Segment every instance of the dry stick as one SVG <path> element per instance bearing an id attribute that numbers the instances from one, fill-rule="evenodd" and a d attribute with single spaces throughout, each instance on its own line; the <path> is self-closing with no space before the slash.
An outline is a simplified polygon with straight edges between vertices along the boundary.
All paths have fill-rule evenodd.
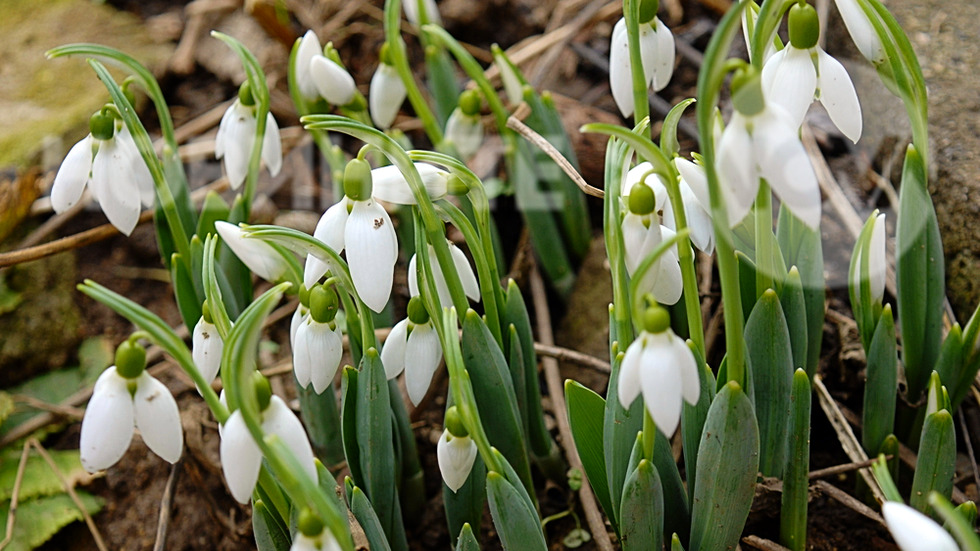
<path id="1" fill-rule="evenodd" d="M 877 459 L 871 459 L 864 461 L 847 463 L 826 468 L 812 471 L 808 473 L 808 479 L 816 479 L 854 471 L 860 469 L 872 466 Z M 886 456 L 886 459 L 890 459 L 894 456 Z"/>
<path id="2" fill-rule="evenodd" d="M 610 364 L 603 360 L 574 350 L 537 342 L 534 342 L 535 353 L 559 360 L 563 360 L 573 362 L 583 366 L 592 368 L 600 372 L 609 373 L 611 370 Z"/>
<path id="3" fill-rule="evenodd" d="M 604 191 L 589 185 L 568 160 L 549 142 L 539 134 L 512 115 L 507 119 L 507 127 L 519 133 L 526 139 L 545 153 L 568 175 L 585 194 L 600 198 L 604 197 Z"/>
<path id="4" fill-rule="evenodd" d="M 881 515 L 863 503 L 844 491 L 823 480 L 817 480 L 813 485 L 814 488 L 835 499 L 842 504 L 861 514 L 866 517 L 879 523 L 884 524 L 884 520 Z"/>
<path id="5" fill-rule="evenodd" d="M 852 461 L 857 462 L 868 461 L 868 457 L 858 442 L 851 428 L 838 407 L 835 400 L 831 397 L 819 374 L 814 376 L 814 384 L 821 407 L 831 423 L 846 454 Z M 881 489 L 868 468 L 862 468 L 858 472 L 868 486 L 879 503 L 883 503 L 886 499 Z"/>
<path id="6" fill-rule="evenodd" d="M 171 472 L 168 478 L 161 501 L 157 531 L 153 551 L 163 551 L 166 547 L 166 538 L 171 516 L 171 506 L 178 478 L 178 474 L 182 461 L 172 464 Z"/>
<path id="7" fill-rule="evenodd" d="M 16 474 L 11 496 L 11 500 L 7 516 L 5 537 L 0 543 L 0 550 L 4 549 L 12 540 L 16 514 L 21 486 L 23 480 L 31 442 L 27 441 L 24 443 L 22 453 Z"/>
<path id="8" fill-rule="evenodd" d="M 971 437 L 967 426 L 965 417 L 962 408 L 957 411 L 960 423 L 961 433 L 965 443 L 970 461 L 974 482 L 980 488 L 980 472 L 978 472 L 978 467 Z"/>
<path id="9" fill-rule="evenodd" d="M 74 487 L 69 483 L 51 457 L 36 438 L 30 438 L 28 442 L 33 446 L 49 466 L 52 470 L 76 506 L 82 514 L 86 524 L 90 531 L 96 544 L 100 551 L 109 551 L 101 535 L 90 514 L 89 514 L 75 491 Z"/>
<path id="10" fill-rule="evenodd" d="M 598 547 L 604 551 L 613 551 L 613 547 L 590 486 L 587 482 L 587 476 L 575 447 L 567 415 L 562 382 L 558 362 L 555 358 L 546 357 L 541 360 L 554 415 L 556 419 L 563 446 L 571 467 L 582 473 L 583 483 L 579 490 L 579 498 L 585 513 L 586 519 Z M 553 343 L 550 314 L 543 281 L 536 265 L 532 261 L 529 276 L 539 340 L 548 345 Z"/>
<path id="11" fill-rule="evenodd" d="M 745 544 L 763 551 L 790 551 L 790 549 L 770 540 L 754 535 L 743 537 L 741 541 Z"/>
<path id="12" fill-rule="evenodd" d="M 536 61 L 533 73 L 528 80 L 533 87 L 539 88 L 547 72 L 554 69 L 559 56 L 566 47 L 569 41 L 583 28 L 592 21 L 603 5 L 593 1 L 587 5 L 566 25 L 570 31 L 561 40 L 554 43 Z M 556 10 L 555 15 L 549 22 L 549 26 L 552 26 L 552 22 L 558 22 L 557 18 L 563 10 Z M 560 26 L 556 24 L 552 28 Z"/>
<path id="13" fill-rule="evenodd" d="M 59 404 L 52 404 L 28 395 L 22 394 L 13 394 L 11 397 L 17 402 L 21 402 L 32 408 L 49 412 L 70 419 L 81 419 L 85 411 L 76 407 L 67 406 Z"/>

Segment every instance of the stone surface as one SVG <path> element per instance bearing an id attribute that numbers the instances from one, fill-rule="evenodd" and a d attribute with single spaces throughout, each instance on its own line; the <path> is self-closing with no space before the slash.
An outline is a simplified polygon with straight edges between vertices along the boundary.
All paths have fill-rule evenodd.
<path id="1" fill-rule="evenodd" d="M 42 2 L 31 0 L 4 0 L 0 5 L 0 168 L 24 165 L 42 151 L 50 153 L 43 160 L 44 164 L 57 165 L 69 147 L 87 132 L 87 122 L 92 113 L 108 100 L 108 94 L 90 67 L 81 59 L 45 60 L 44 52 L 56 46 L 79 42 L 95 42 L 121 49 L 151 67 L 167 59 L 174 46 L 154 43 L 141 23 L 131 14 L 119 12 L 107 5 L 84 0 L 53 0 Z"/>

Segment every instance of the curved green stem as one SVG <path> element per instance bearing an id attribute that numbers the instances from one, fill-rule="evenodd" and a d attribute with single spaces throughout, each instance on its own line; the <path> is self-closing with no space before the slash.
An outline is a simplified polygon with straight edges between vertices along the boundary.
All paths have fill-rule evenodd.
<path id="1" fill-rule="evenodd" d="M 750 62 L 761 71 L 764 62 L 764 58 L 767 47 L 771 44 L 785 12 L 799 0 L 764 0 L 759 9 L 751 39 Z"/>
<path id="2" fill-rule="evenodd" d="M 639 5 L 638 0 L 624 0 L 623 9 L 627 32 L 632 82 L 632 90 L 634 102 L 634 121 L 636 125 L 649 117 L 649 107 L 647 79 L 643 68 L 640 44 L 639 17 Z"/>
<path id="3" fill-rule="evenodd" d="M 408 99 L 416 114 L 419 118 L 427 135 L 436 148 L 441 148 L 444 136 L 437 119 L 422 94 L 415 81 L 413 73 L 408 61 L 405 45 L 400 34 L 401 8 L 401 0 L 386 0 L 384 11 L 384 25 L 386 41 L 389 48 L 390 61 L 405 85 Z"/>

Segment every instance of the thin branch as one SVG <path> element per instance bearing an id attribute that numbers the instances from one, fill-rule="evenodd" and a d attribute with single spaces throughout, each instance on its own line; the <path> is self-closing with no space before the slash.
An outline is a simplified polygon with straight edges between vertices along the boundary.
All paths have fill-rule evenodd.
<path id="1" fill-rule="evenodd" d="M 13 539 L 13 532 L 15 524 L 15 518 L 18 505 L 20 491 L 25 471 L 30 448 L 30 442 L 25 440 L 22 453 L 16 474 L 12 491 L 10 504 L 6 524 L 6 530 L 4 539 L 0 543 L 0 550 L 4 549 Z"/>
<path id="2" fill-rule="evenodd" d="M 180 468 L 182 463 L 179 461 L 172 465 L 171 471 L 161 499 L 157 531 L 153 551 L 163 551 L 166 547 L 166 538 L 171 516 L 171 507 Z"/>
<path id="3" fill-rule="evenodd" d="M 36 438 L 32 438 L 28 441 L 37 451 L 56 475 L 63 487 L 83 516 L 84 520 L 90 531 L 97 546 L 100 551 L 109 551 L 100 533 L 91 516 L 78 496 L 74 488 L 66 479 L 51 457 Z"/>
<path id="4" fill-rule="evenodd" d="M 604 196 L 604 191 L 589 185 L 570 162 L 549 142 L 539 134 L 512 115 L 507 119 L 507 127 L 519 133 L 526 139 L 545 153 L 571 178 L 582 191 L 588 195 L 601 198 Z"/>

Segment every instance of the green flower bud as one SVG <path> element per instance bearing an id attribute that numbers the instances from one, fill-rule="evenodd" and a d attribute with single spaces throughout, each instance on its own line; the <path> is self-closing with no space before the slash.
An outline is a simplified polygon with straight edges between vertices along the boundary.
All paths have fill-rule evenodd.
<path id="1" fill-rule="evenodd" d="M 105 114 L 101 111 L 93 114 L 90 119 L 89 124 L 91 134 L 95 139 L 102 140 L 107 140 L 112 138 L 114 133 L 114 119 L 110 114 Z"/>
<path id="2" fill-rule="evenodd" d="M 371 168 L 369 163 L 362 159 L 354 158 L 346 166 L 343 182 L 346 196 L 353 200 L 360 201 L 365 201 L 371 198 L 372 190 L 372 185 Z"/>
<path id="3" fill-rule="evenodd" d="M 408 320 L 417 325 L 423 324 L 429 322 L 430 317 L 429 316 L 420 297 L 419 296 L 415 296 L 410 299 L 407 309 Z"/>
<path id="4" fill-rule="evenodd" d="M 795 4 L 790 8 L 788 17 L 789 39 L 793 47 L 800 49 L 808 49 L 813 47 L 817 44 L 820 32 L 818 15 L 814 7 L 808 4 Z"/>
<path id="5" fill-rule="evenodd" d="M 473 117 L 479 114 L 482 101 L 478 91 L 474 89 L 467 89 L 459 97 L 458 104 L 460 109 L 465 115 Z"/>
<path id="6" fill-rule="evenodd" d="M 732 79 L 731 87 L 733 104 L 737 111 L 743 115 L 750 116 L 760 113 L 766 107 L 761 85 L 761 76 L 758 70 L 749 64 L 744 67 L 738 69 Z"/>
<path id="7" fill-rule="evenodd" d="M 452 436 L 460 438 L 470 436 L 459 414 L 456 406 L 452 406 L 446 411 L 444 421 L 445 428 Z"/>
<path id="8" fill-rule="evenodd" d="M 655 195 L 651 187 L 642 181 L 633 186 L 628 197 L 630 213 L 640 215 L 648 215 L 653 213 L 656 207 L 656 200 Z"/>
<path id="9" fill-rule="evenodd" d="M 247 106 L 251 106 L 255 105 L 255 100 L 253 95 L 248 80 L 242 83 L 239 89 L 238 96 L 239 100 L 241 104 Z"/>
<path id="10" fill-rule="evenodd" d="M 314 538 L 322 533 L 324 528 L 324 525 L 321 519 L 310 508 L 303 508 L 299 514 L 298 525 L 298 531 L 308 538 Z"/>
<path id="11" fill-rule="evenodd" d="M 644 311 L 642 321 L 644 330 L 655 334 L 665 332 L 670 326 L 670 316 L 666 309 L 655 302 Z"/>
<path id="12" fill-rule="evenodd" d="M 325 285 L 318 285 L 309 291 L 309 306 L 311 315 L 314 320 L 319 323 L 328 323 L 334 320 L 337 313 L 339 301 L 336 293 L 333 288 Z"/>
<path id="13" fill-rule="evenodd" d="M 639 17 L 638 21 L 642 24 L 651 22 L 656 17 L 659 7 L 659 0 L 640 0 L 639 11 Z"/>
<path id="14" fill-rule="evenodd" d="M 119 375 L 127 379 L 134 379 L 140 376 L 144 371 L 146 364 L 146 356 L 145 349 L 131 338 L 120 344 L 116 351 L 115 361 L 117 372 Z"/>
<path id="15" fill-rule="evenodd" d="M 253 385 L 255 390 L 258 403 L 259 411 L 263 411 L 269 407 L 272 395 L 271 386 L 267 378 L 262 375 L 259 371 L 254 371 L 252 375 Z"/>

